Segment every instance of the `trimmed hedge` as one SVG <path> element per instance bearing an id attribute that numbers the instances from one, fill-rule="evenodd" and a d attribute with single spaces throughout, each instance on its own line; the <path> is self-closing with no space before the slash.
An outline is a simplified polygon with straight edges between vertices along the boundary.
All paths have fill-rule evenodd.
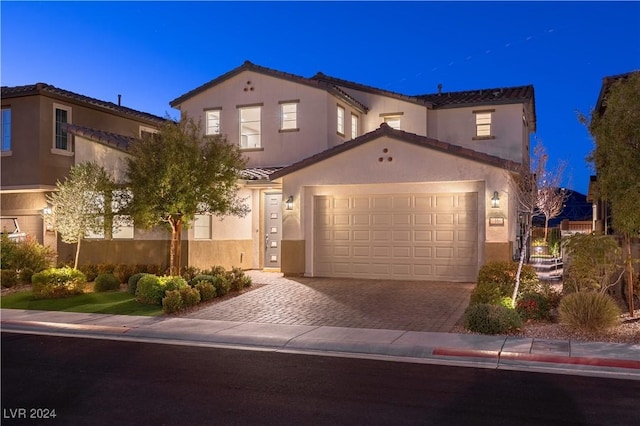
<path id="1" fill-rule="evenodd" d="M 468 307 L 464 314 L 464 327 L 471 331 L 486 334 L 501 334 L 516 330 L 522 327 L 522 320 L 516 311 L 499 305 L 485 304 L 477 304 Z"/>
<path id="2" fill-rule="evenodd" d="M 136 291 L 135 293 L 136 299 L 139 303 L 155 305 L 160 305 L 165 294 L 164 287 L 161 285 L 160 278 L 154 275 L 148 274 L 144 274 L 138 281 Z"/>
<path id="3" fill-rule="evenodd" d="M 119 290 L 120 286 L 120 280 L 114 275 L 110 273 L 104 273 L 99 275 L 95 278 L 94 287 L 94 292 L 103 292 L 110 291 Z"/>
<path id="4" fill-rule="evenodd" d="M 32 276 L 33 290 L 34 297 L 38 299 L 47 298 L 60 298 L 79 294 L 83 294 L 87 281 L 86 276 L 79 270 L 67 267 L 61 268 L 50 268 L 40 272 L 36 273 Z"/>

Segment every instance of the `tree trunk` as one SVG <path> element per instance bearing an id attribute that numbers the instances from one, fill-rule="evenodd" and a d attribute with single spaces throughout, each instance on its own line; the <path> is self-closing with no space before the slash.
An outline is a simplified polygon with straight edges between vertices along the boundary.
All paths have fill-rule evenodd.
<path id="1" fill-rule="evenodd" d="M 181 243 L 182 221 L 181 216 L 170 218 L 170 221 L 172 232 L 170 249 L 169 270 L 169 274 L 173 276 L 177 276 L 180 272 L 181 258 Z"/>
<path id="2" fill-rule="evenodd" d="M 520 255 L 519 263 L 516 275 L 516 281 L 514 289 L 512 296 L 512 301 L 511 303 L 513 309 L 516 305 L 516 300 L 519 289 L 520 283 L 520 279 L 525 257 L 526 257 L 527 245 L 528 240 L 530 236 L 532 226 L 531 223 L 531 219 L 529 219 L 526 228 L 524 239 L 522 243 L 522 249 Z"/>
<path id="3" fill-rule="evenodd" d="M 545 227 L 544 238 L 545 244 L 547 241 L 548 231 L 548 227 L 549 219 L 545 214 Z"/>
<path id="4" fill-rule="evenodd" d="M 82 238 L 78 238 L 76 251 L 74 263 L 74 269 L 77 269 L 78 267 L 79 259 L 80 247 Z"/>
<path id="5" fill-rule="evenodd" d="M 631 243 L 631 239 L 630 235 L 624 235 L 625 257 L 625 268 L 627 272 L 627 294 L 629 313 L 631 317 L 634 317 L 634 298 L 633 275 L 633 267 L 632 258 Z"/>

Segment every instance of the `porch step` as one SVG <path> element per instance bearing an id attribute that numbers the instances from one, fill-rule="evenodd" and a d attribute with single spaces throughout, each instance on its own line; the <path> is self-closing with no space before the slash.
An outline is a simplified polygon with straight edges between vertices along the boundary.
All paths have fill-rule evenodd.
<path id="1" fill-rule="evenodd" d="M 531 258 L 529 263 L 534 269 L 539 279 L 544 280 L 553 280 L 562 279 L 563 273 L 563 263 L 561 258 Z"/>

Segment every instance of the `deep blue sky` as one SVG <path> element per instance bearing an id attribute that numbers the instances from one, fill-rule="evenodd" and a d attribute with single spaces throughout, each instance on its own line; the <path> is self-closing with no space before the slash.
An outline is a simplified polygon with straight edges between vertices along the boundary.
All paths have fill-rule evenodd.
<path id="1" fill-rule="evenodd" d="M 569 161 L 566 185 L 585 194 L 591 169 L 584 159 L 594 144 L 583 125 L 578 122 L 576 111 L 587 113 L 594 107 L 603 77 L 640 69 L 640 2 L 226 2 L 11 2 L 1 1 L 1 84 L 9 86 L 45 82 L 70 91 L 113 102 L 122 94 L 122 105 L 162 116 L 179 114 L 168 105 L 169 101 L 249 60 L 260 65 L 308 77 L 320 71 L 332 76 L 410 95 L 436 92 L 439 82 L 445 91 L 466 90 L 534 84 L 538 124 L 536 136 L 549 151 L 551 167 L 559 160 Z"/>

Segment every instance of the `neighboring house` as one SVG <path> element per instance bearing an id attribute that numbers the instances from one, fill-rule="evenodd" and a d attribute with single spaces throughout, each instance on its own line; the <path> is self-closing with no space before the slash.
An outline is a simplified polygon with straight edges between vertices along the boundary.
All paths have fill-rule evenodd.
<path id="1" fill-rule="evenodd" d="M 57 250 L 61 261 L 67 261 L 73 257 L 73 247 L 57 241 L 55 233 L 45 228 L 43 216 L 49 210 L 45 196 L 55 189 L 56 181 L 63 181 L 72 165 L 89 161 L 95 161 L 104 166 L 117 180 L 122 181 L 124 168 L 121 161 L 129 143 L 139 137 L 143 131 L 154 132 L 165 119 L 150 114 L 138 111 L 116 104 L 95 99 L 42 83 L 32 85 L 9 87 L 2 86 L 2 139 L 0 203 L 2 216 L 16 217 L 23 231 Z M 83 246 L 81 257 L 82 263 L 97 262 L 158 263 L 155 247 L 159 244 L 165 244 L 166 237 L 152 232 L 147 233 L 127 227 L 114 233 L 106 229 L 104 235 L 92 235 Z"/>
<path id="2" fill-rule="evenodd" d="M 479 267 L 490 260 L 510 260 L 518 253 L 521 225 L 516 200 L 511 195 L 509 171 L 529 164 L 530 136 L 537 129 L 533 86 L 446 92 L 409 96 L 319 74 L 310 79 L 247 63 L 173 100 L 169 105 L 202 122 L 206 134 L 224 134 L 231 143 L 238 143 L 249 160 L 241 192 L 253 211 L 248 217 L 217 219 L 200 215 L 186 237 L 189 241 L 188 255 L 182 257 L 191 265 L 209 267 L 212 263 L 258 269 L 278 269 L 288 275 L 397 279 L 475 281 Z"/>

